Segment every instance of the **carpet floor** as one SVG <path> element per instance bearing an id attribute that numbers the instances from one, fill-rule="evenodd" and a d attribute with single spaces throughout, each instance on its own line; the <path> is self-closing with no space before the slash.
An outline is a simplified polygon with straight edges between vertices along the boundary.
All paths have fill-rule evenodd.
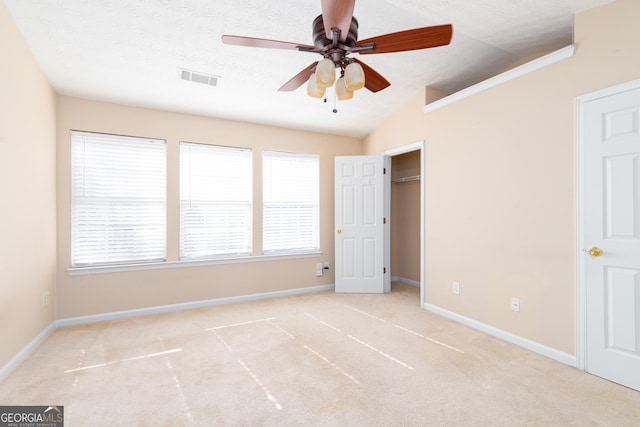
<path id="1" fill-rule="evenodd" d="M 64 405 L 65 426 L 590 426 L 640 426 L 640 393 L 591 375 L 428 312 L 419 308 L 419 289 L 397 282 L 389 295 L 361 295 L 320 292 L 62 328 L 58 329 L 0 385 L 0 405 Z"/>

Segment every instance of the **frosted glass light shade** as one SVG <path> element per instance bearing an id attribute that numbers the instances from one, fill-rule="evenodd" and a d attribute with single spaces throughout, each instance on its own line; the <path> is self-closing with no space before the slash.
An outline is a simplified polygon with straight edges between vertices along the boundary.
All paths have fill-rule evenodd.
<path id="1" fill-rule="evenodd" d="M 307 92 L 309 96 L 317 98 L 321 98 L 324 96 L 325 92 L 325 88 L 323 87 L 318 86 L 315 73 L 312 73 L 308 81 L 307 88 Z"/>
<path id="2" fill-rule="evenodd" d="M 353 91 L 348 90 L 345 84 L 345 79 L 344 77 L 340 77 L 337 81 L 336 86 L 336 95 L 338 100 L 344 100 L 351 99 L 353 96 Z"/>
<path id="3" fill-rule="evenodd" d="M 344 76 L 346 88 L 351 91 L 360 90 L 365 84 L 365 77 L 364 72 L 362 67 L 359 63 L 353 62 L 345 67 L 345 72 Z"/>
<path id="4" fill-rule="evenodd" d="M 318 86 L 326 87 L 330 87 L 335 81 L 335 64 L 331 59 L 325 58 L 317 63 L 315 74 Z"/>

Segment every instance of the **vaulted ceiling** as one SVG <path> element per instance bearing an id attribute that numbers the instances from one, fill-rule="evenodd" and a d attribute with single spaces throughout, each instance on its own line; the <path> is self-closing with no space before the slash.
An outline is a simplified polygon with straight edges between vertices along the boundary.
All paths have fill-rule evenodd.
<path id="1" fill-rule="evenodd" d="M 605 0 L 356 0 L 354 15 L 359 21 L 359 39 L 419 27 L 451 23 L 455 29 L 451 45 L 424 50 L 363 56 L 358 57 L 390 81 L 392 86 L 377 93 L 362 89 L 350 100 L 336 102 L 331 94 L 326 101 L 307 97 L 305 85 L 292 92 L 278 92 L 278 88 L 301 70 L 320 58 L 317 54 L 287 50 L 249 48 L 222 44 L 221 35 L 228 34 L 313 44 L 311 23 L 321 12 L 320 0 L 215 0 L 3 0 L 44 72 L 56 91 L 60 94 L 132 105 L 358 137 L 364 137 L 391 113 L 426 86 L 454 92 L 497 74 L 515 64 L 560 48 L 572 43 L 574 13 L 612 1 Z M 180 68 L 220 77 L 216 86 L 184 81 L 180 77 Z M 335 103 L 338 113 L 332 113 Z"/>

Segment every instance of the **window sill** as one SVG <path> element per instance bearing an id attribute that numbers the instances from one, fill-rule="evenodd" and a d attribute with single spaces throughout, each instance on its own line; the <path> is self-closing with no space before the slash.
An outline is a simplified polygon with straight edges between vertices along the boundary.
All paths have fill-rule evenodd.
<path id="1" fill-rule="evenodd" d="M 292 259 L 320 257 L 323 253 L 319 251 L 317 252 L 310 252 L 291 254 L 272 255 L 248 256 L 195 260 L 170 261 L 134 264 L 85 267 L 68 268 L 66 273 L 70 276 L 122 272 L 146 270 L 151 270 L 188 267 L 195 267 L 226 264 L 245 263 Z"/>

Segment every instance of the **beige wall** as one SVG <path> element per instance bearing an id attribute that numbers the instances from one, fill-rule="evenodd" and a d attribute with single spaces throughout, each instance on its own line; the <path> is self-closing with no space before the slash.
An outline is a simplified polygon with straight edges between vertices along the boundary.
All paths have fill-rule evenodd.
<path id="1" fill-rule="evenodd" d="M 217 298 L 334 284 L 333 268 L 322 277 L 315 277 L 315 263 L 325 261 L 333 263 L 334 251 L 333 228 L 333 167 L 335 155 L 353 155 L 362 153 L 362 141 L 357 139 L 314 133 L 131 107 L 61 96 L 58 104 L 58 318 L 64 318 Z M 167 140 L 167 261 L 177 261 L 179 240 L 178 143 L 184 141 L 251 148 L 253 152 L 254 176 L 254 193 L 253 254 L 261 255 L 261 156 L 263 150 L 270 150 L 320 154 L 321 196 L 321 257 L 258 262 L 72 276 L 68 275 L 70 244 L 70 174 L 70 133 L 71 129 L 158 138 Z"/>
<path id="2" fill-rule="evenodd" d="M 2 209 L 0 209 L 0 368 L 32 339 L 54 320 L 55 251 L 55 95 L 10 17 L 4 4 L 0 2 L 0 195 Z M 51 299 L 50 306 L 42 307 L 42 292 L 49 292 Z"/>
<path id="3" fill-rule="evenodd" d="M 577 51 L 574 57 L 429 113 L 423 113 L 424 91 L 418 94 L 370 135 L 365 142 L 365 151 L 371 154 L 424 139 L 426 143 L 426 302 L 570 354 L 575 354 L 576 330 L 576 195 L 575 191 L 576 133 L 575 109 L 577 96 L 640 77 L 640 28 L 637 24 L 640 8 L 638 0 L 621 0 L 577 15 L 575 37 Z M 511 312 L 508 302 L 512 296 L 521 298 L 521 313 Z M 452 281 L 461 282 L 461 295 L 453 295 Z"/>

